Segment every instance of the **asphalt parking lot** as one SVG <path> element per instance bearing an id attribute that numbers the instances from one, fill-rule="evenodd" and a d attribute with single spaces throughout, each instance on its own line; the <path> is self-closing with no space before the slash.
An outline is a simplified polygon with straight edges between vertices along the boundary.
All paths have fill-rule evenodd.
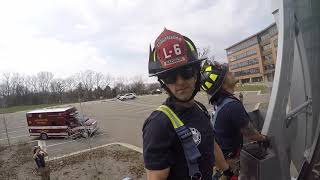
<path id="1" fill-rule="evenodd" d="M 153 111 L 164 101 L 167 95 L 165 93 L 160 95 L 154 95 L 138 96 L 135 100 L 121 101 L 113 99 L 80 103 L 74 104 L 82 113 L 91 118 L 98 120 L 100 130 L 91 138 L 89 139 L 82 138 L 73 140 L 64 138 L 60 139 L 49 139 L 45 141 L 46 143 L 48 153 L 52 156 L 59 156 L 73 152 L 89 148 L 89 146 L 93 147 L 109 143 L 118 142 L 131 144 L 135 146 L 142 147 L 142 126 L 145 120 L 149 115 Z M 25 115 L 26 112 L 18 112 L 16 113 L 6 114 L 7 123 L 9 138 L 11 143 L 27 142 L 39 140 L 37 138 L 29 137 L 28 132 Z M 269 95 L 257 95 L 257 92 L 246 92 L 244 95 L 244 104 L 248 112 L 251 111 L 257 103 L 267 103 L 269 99 Z M 203 93 L 199 93 L 196 97 L 196 99 L 203 103 L 210 111 L 211 107 L 208 103 L 207 96 Z M 7 144 L 6 134 L 1 120 L 0 133 L 0 144 Z"/>

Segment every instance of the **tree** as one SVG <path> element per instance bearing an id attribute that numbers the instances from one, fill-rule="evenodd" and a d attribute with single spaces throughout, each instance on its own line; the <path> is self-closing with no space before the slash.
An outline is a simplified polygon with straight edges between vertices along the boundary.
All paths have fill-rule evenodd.
<path id="1" fill-rule="evenodd" d="M 65 80 L 61 79 L 54 79 L 51 83 L 51 91 L 53 95 L 57 95 L 57 99 L 55 99 L 52 101 L 62 103 L 62 96 L 65 91 Z"/>
<path id="2" fill-rule="evenodd" d="M 209 46 L 201 49 L 199 48 L 197 49 L 198 53 L 198 57 L 201 58 L 206 58 L 211 61 L 215 60 L 214 59 L 214 58 L 213 54 L 212 56 L 208 55 L 210 54 L 210 48 Z"/>
<path id="3" fill-rule="evenodd" d="M 157 89 L 161 89 L 161 87 L 160 83 L 156 82 L 158 83 L 151 83 L 147 85 L 147 91 L 150 92 L 151 92 Z"/>
<path id="4" fill-rule="evenodd" d="M 94 80 L 95 86 L 96 88 L 101 87 L 103 81 L 104 75 L 102 73 L 98 72 L 97 72 L 92 76 L 94 76 Z"/>
<path id="5" fill-rule="evenodd" d="M 54 76 L 53 73 L 49 72 L 40 72 L 37 74 L 37 78 L 39 85 L 40 90 L 44 93 L 49 91 L 49 87 L 52 80 Z"/>
<path id="6" fill-rule="evenodd" d="M 80 82 L 77 82 L 77 78 L 76 75 L 72 75 L 74 76 L 71 76 L 67 78 L 64 80 L 65 84 L 65 89 L 66 91 L 70 91 L 74 90 L 77 86 L 77 84 Z"/>
<path id="7" fill-rule="evenodd" d="M 95 75 L 94 71 L 90 70 L 87 70 L 83 72 L 80 72 L 79 77 L 80 75 L 79 79 L 80 77 L 80 81 L 83 86 L 87 91 L 92 90 L 95 82 L 94 81 L 94 73 Z"/>
<path id="8" fill-rule="evenodd" d="M 10 96 L 11 88 L 11 82 L 10 84 L 11 78 L 11 73 L 9 72 L 5 73 L 3 73 L 3 77 L 4 91 L 4 96 L 6 97 Z"/>
<path id="9" fill-rule="evenodd" d="M 132 84 L 130 86 L 130 91 L 131 91 L 137 94 L 144 94 L 146 93 L 145 86 L 144 82 L 141 76 L 134 76 L 136 77 L 132 78 Z"/>

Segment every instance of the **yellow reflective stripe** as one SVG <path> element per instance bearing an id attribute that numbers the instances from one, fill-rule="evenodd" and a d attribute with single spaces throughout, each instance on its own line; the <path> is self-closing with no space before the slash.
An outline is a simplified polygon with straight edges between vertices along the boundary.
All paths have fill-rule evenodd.
<path id="1" fill-rule="evenodd" d="M 195 51 L 194 48 L 191 43 L 186 40 L 184 40 L 188 43 L 187 44 L 191 50 L 191 51 Z"/>
<path id="2" fill-rule="evenodd" d="M 206 92 L 207 88 L 206 87 L 202 85 L 201 88 L 202 86 L 203 90 L 205 90 Z"/>
<path id="3" fill-rule="evenodd" d="M 154 62 L 156 62 L 156 54 L 154 50 L 153 57 Z"/>
<path id="4" fill-rule="evenodd" d="M 211 83 L 207 81 L 206 83 L 205 81 L 205 84 L 207 88 L 211 88 L 212 84 L 213 83 Z"/>
<path id="5" fill-rule="evenodd" d="M 161 111 L 161 112 L 165 113 L 170 120 L 175 129 L 179 127 L 184 125 L 184 124 L 177 116 L 169 107 L 165 105 L 161 105 L 157 110 Z"/>
<path id="6" fill-rule="evenodd" d="M 208 66 L 205 70 L 207 72 L 213 71 L 212 70 L 212 66 Z"/>
<path id="7" fill-rule="evenodd" d="M 209 76 L 211 80 L 215 81 L 216 80 L 218 75 L 214 74 L 212 74 Z"/>

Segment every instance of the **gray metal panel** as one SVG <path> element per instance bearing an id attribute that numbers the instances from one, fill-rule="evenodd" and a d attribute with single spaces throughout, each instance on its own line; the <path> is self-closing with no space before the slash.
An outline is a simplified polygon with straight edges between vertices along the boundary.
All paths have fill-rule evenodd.
<path id="1" fill-rule="evenodd" d="M 288 135 L 290 138 L 291 147 L 290 156 L 296 168 L 297 168 L 299 171 L 304 161 L 304 155 L 307 144 L 307 135 L 309 131 L 308 132 L 308 127 L 307 120 L 311 118 L 309 116 L 308 118 L 306 113 L 300 114 L 291 121 L 291 123 L 286 130 Z M 290 91 L 290 98 L 289 111 L 296 108 L 303 103 L 308 100 L 307 97 L 310 97 L 310 90 L 308 93 L 306 89 L 310 89 L 310 84 L 308 80 L 305 80 L 303 70 L 301 67 L 303 67 L 299 53 L 298 49 L 298 45 L 295 41 L 294 61 L 292 77 L 292 81 Z M 310 71 L 305 71 L 308 72 Z"/>
<path id="2" fill-rule="evenodd" d="M 275 74 L 274 82 L 267 113 L 262 133 L 275 138 L 275 142 L 275 146 L 274 146 L 276 154 L 279 159 L 281 169 L 281 173 L 278 178 L 285 180 L 290 179 L 290 173 L 289 169 L 290 165 L 290 159 L 288 156 L 290 149 L 290 143 L 288 135 L 285 131 L 286 125 L 286 119 L 285 121 L 286 114 L 285 110 L 287 106 L 289 95 L 289 89 L 291 85 L 291 77 L 293 64 L 294 40 L 295 33 L 294 30 L 294 13 L 292 7 L 289 6 L 289 0 L 283 0 L 280 4 L 279 10 L 278 29 L 278 50 Z"/>
<path id="3" fill-rule="evenodd" d="M 314 162 L 319 162 L 320 152 L 316 149 L 319 136 L 320 126 L 319 120 L 320 100 L 320 4 L 320 0 L 285 0 L 273 4 L 279 5 L 279 12 L 273 5 L 273 10 L 279 31 L 278 38 L 278 53 L 274 83 L 265 122 L 262 133 L 275 138 L 275 149 L 281 165 L 281 176 L 277 179 L 290 179 L 289 172 L 289 163 L 291 159 L 300 172 L 303 163 L 303 172 L 310 172 Z M 285 118 L 291 116 L 291 121 Z M 311 177 L 309 173 L 307 176 L 302 177 Z M 312 162 L 309 168 L 309 162 Z M 288 109 L 287 113 L 284 109 Z"/>

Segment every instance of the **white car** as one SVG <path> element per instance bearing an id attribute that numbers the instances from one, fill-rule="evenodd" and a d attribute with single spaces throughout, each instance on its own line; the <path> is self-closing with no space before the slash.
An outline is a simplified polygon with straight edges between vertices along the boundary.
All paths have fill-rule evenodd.
<path id="1" fill-rule="evenodd" d="M 130 99 L 135 99 L 136 98 L 136 94 L 134 93 L 127 93 L 127 94 L 120 96 L 118 99 L 122 101 Z"/>

